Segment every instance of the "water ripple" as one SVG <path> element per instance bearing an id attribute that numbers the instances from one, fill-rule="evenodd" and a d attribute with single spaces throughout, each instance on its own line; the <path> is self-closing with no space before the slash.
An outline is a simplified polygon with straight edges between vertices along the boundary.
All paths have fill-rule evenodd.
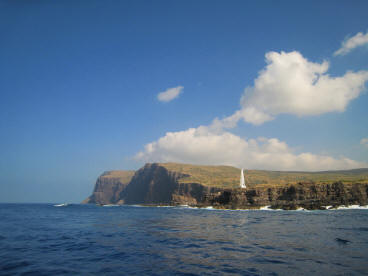
<path id="1" fill-rule="evenodd" d="M 368 212 L 364 210 L 350 210 L 327 212 L 304 212 L 232 211 L 173 208 L 136 207 L 128 206 L 109 208 L 81 205 L 70 205 L 58 208 L 43 204 L 14 204 L 10 205 L 2 204 L 0 210 L 0 274 L 39 275 L 93 275 L 97 274 L 110 275 L 122 274 L 131 275 L 261 275 L 362 274 L 368 262 L 368 257 L 365 253 L 368 249 Z"/>

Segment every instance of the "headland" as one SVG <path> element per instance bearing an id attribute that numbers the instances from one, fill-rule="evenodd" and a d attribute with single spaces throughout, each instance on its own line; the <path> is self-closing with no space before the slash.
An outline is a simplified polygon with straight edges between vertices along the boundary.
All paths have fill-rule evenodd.
<path id="1" fill-rule="evenodd" d="M 308 172 L 293 172 L 254 170 L 244 170 L 246 189 L 242 189 L 239 184 L 240 174 L 240 169 L 229 166 L 208 166 L 173 163 L 148 163 L 136 171 L 109 171 L 104 173 L 97 179 L 93 194 L 82 202 L 101 205 L 114 204 L 171 205 L 186 205 L 196 207 L 212 207 L 220 209 L 259 209 L 265 206 L 275 209 L 294 210 L 300 208 L 311 210 L 324 209 L 328 206 L 335 208 L 339 206 L 359 205 L 363 206 L 368 205 L 368 168 L 336 171 Z"/>

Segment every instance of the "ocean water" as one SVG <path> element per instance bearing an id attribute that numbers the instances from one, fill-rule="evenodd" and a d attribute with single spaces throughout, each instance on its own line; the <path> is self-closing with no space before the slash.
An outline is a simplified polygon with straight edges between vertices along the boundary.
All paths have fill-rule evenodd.
<path id="1" fill-rule="evenodd" d="M 368 273 L 368 210 L 287 211 L 235 211 L 200 209 L 177 207 L 166 208 L 159 207 L 118 206 L 102 207 L 87 205 L 70 205 L 57 207 L 51 204 L 0 204 L 0 275 L 306 275 L 317 274 L 334 275 L 363 275 Z"/>

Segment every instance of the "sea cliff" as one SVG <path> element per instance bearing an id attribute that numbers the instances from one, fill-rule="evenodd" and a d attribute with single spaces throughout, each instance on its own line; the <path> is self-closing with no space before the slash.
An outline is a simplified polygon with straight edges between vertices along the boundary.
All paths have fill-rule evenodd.
<path id="1" fill-rule="evenodd" d="M 216 208 L 237 209 L 250 209 L 259 208 L 264 206 L 268 206 L 273 209 L 296 210 L 294 209 L 302 208 L 311 210 L 316 209 L 326 209 L 327 206 L 332 207 L 355 205 L 368 205 L 367 197 L 368 191 L 368 184 L 357 183 L 351 184 L 345 184 L 341 182 L 337 182 L 329 184 L 301 183 L 294 184 L 286 187 L 260 188 L 238 189 L 228 189 L 215 193 L 205 195 L 202 201 L 202 206 L 212 206 Z"/>
<path id="2" fill-rule="evenodd" d="M 364 169 L 341 171 L 333 171 L 312 173 L 304 172 L 280 172 L 249 170 L 245 170 L 246 189 L 239 188 L 240 169 L 228 166 L 201 166 L 171 163 L 148 163 L 136 172 L 130 171 L 120 171 L 106 172 L 98 178 L 93 194 L 83 202 L 85 203 L 106 204 L 138 204 L 161 205 L 187 205 L 201 207 L 212 206 L 216 208 L 237 209 L 253 209 L 268 206 L 277 209 L 295 209 L 299 208 L 312 209 L 323 209 L 327 206 L 354 205 L 368 205 L 368 169 Z"/>
<path id="3" fill-rule="evenodd" d="M 142 168 L 136 172 L 127 188 L 121 192 L 120 197 L 125 204 L 153 204 L 176 205 L 194 205 L 199 204 L 202 202 L 204 195 L 205 195 L 222 190 L 197 183 L 184 183 L 180 181 L 190 175 L 180 172 L 171 170 L 161 164 L 147 164 Z"/>
<path id="4" fill-rule="evenodd" d="M 105 171 L 102 175 L 98 177 L 92 195 L 85 199 L 82 203 L 107 204 L 117 204 L 120 200 L 120 193 L 126 188 L 129 183 L 135 172 L 133 171 Z"/>

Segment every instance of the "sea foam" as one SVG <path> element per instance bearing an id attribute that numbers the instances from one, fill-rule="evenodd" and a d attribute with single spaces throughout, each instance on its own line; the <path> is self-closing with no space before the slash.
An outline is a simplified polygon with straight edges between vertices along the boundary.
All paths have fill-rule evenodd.
<path id="1" fill-rule="evenodd" d="M 69 205 L 67 203 L 63 203 L 61 204 L 55 204 L 54 207 L 64 207 Z"/>

